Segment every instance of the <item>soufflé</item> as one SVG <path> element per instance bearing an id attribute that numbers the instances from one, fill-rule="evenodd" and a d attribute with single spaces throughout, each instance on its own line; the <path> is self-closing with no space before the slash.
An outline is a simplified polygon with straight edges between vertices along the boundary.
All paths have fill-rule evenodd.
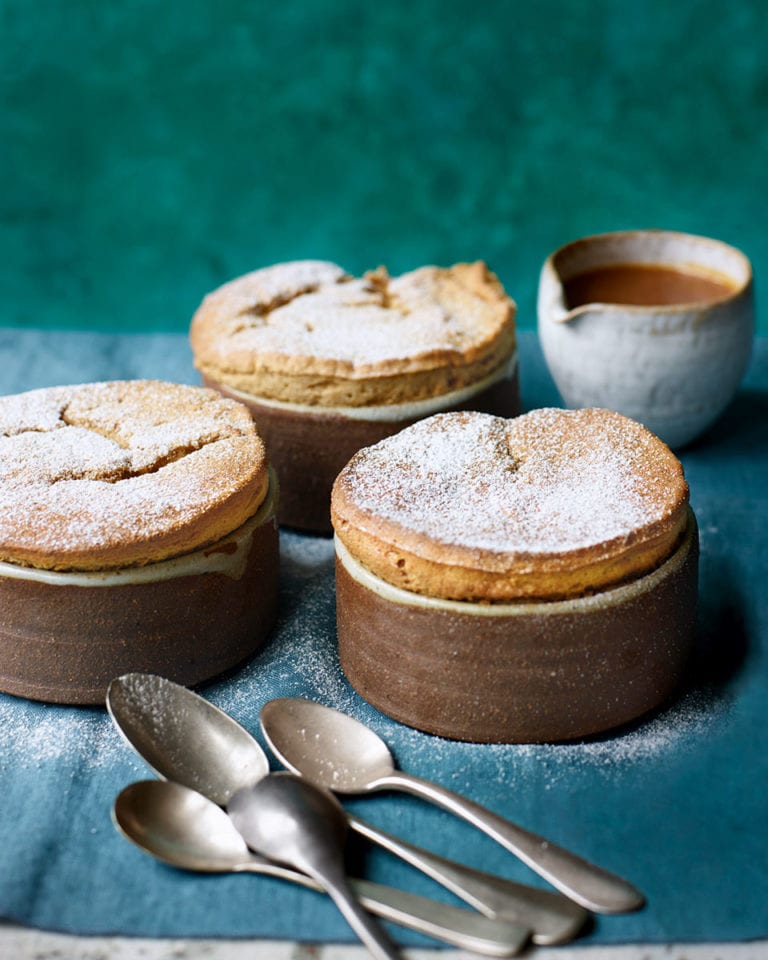
<path id="1" fill-rule="evenodd" d="M 512 417 L 519 411 L 514 303 L 484 263 L 459 264 L 445 269 L 429 266 L 392 278 L 383 267 L 356 279 L 331 262 L 299 261 L 269 266 L 232 281 L 206 296 L 192 320 L 190 335 L 194 358 L 205 384 L 248 405 L 259 427 L 281 484 L 280 523 L 313 532 L 330 532 L 330 492 L 336 475 L 357 450 L 391 435 L 419 419 L 443 410 L 474 408 Z"/>
<path id="2" fill-rule="evenodd" d="M 247 409 L 209 390 L 154 381 L 120 381 L 42 389 L 0 399 L 0 690 L 32 698 L 70 703 L 101 703 L 111 678 L 131 670 L 157 672 L 186 685 L 203 681 L 240 663 L 260 645 L 276 616 L 278 549 L 275 513 L 277 493 L 263 443 Z"/>
<path id="3" fill-rule="evenodd" d="M 336 533 L 338 634 L 341 664 L 352 684 L 371 704 L 402 722 L 445 737 L 486 742 L 530 742 L 579 738 L 630 721 L 661 703 L 678 685 L 693 639 L 697 584 L 697 534 L 681 464 L 665 445 L 637 422 L 610 411 L 541 409 L 511 420 L 476 412 L 447 413 L 430 417 L 355 455 L 339 476 L 333 489 L 332 516 Z"/>

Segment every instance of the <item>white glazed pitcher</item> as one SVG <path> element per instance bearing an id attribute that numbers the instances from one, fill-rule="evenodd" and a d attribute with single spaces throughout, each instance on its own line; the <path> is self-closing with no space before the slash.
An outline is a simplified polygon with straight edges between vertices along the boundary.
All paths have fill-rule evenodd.
<path id="1" fill-rule="evenodd" d="M 544 264 L 540 278 L 538 302 L 538 330 L 545 358 L 563 400 L 570 407 L 600 406 L 615 410 L 640 421 L 674 448 L 686 445 L 714 422 L 731 400 L 749 363 L 754 327 L 752 271 L 749 260 L 739 250 L 713 239 L 662 230 L 636 230 L 591 236 L 569 243 L 552 254 Z M 568 305 L 569 282 L 605 269 L 616 278 L 623 276 L 616 268 L 637 268 L 640 272 L 663 268 L 716 283 L 707 295 L 698 293 L 695 300 L 655 303 L 584 302 Z"/>

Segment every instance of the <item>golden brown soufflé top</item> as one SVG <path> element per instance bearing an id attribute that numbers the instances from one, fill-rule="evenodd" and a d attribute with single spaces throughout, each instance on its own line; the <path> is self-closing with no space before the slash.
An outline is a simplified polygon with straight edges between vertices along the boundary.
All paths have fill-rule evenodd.
<path id="1" fill-rule="evenodd" d="M 209 390 L 157 381 L 135 380 L 46 388 L 0 398 L 0 560 L 41 569 L 72 571 L 110 570 L 163 560 L 212 544 L 239 527 L 255 513 L 268 492 L 268 466 L 264 445 L 246 408 Z"/>
<path id="2" fill-rule="evenodd" d="M 564 599 L 586 595 L 637 577 L 655 568 L 672 553 L 687 524 L 688 490 L 681 464 L 664 443 L 636 422 L 612 411 L 540 409 L 510 420 L 475 412 L 439 413 L 357 453 L 337 478 L 332 497 L 332 520 L 337 536 L 354 557 L 380 578 L 409 591 L 446 599 L 486 602 Z"/>
<path id="3" fill-rule="evenodd" d="M 515 348 L 515 305 L 484 263 L 458 264 L 446 269 L 428 266 L 392 278 L 383 267 L 356 279 L 334 264 L 322 261 L 295 261 L 263 268 L 231 281 L 206 296 L 193 318 L 190 335 L 196 365 L 207 380 L 256 397 L 297 404 L 331 407 L 383 405 L 424 399 L 467 387 L 495 372 L 508 361 Z"/>

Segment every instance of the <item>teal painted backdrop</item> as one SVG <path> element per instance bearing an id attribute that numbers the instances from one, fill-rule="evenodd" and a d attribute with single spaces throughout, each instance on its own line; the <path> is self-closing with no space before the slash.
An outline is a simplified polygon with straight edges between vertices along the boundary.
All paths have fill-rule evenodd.
<path id="1" fill-rule="evenodd" d="M 7 326 L 183 331 L 204 292 L 241 272 L 290 258 L 328 258 L 355 272 L 385 262 L 394 273 L 428 263 L 485 258 L 520 304 L 519 325 L 533 327 L 538 272 L 545 255 L 564 242 L 587 232 L 656 225 L 713 235 L 740 246 L 754 261 L 760 326 L 767 330 L 760 281 L 768 255 L 768 75 L 763 0 L 685 2 L 444 0 L 379 3 L 350 0 L 287 2 L 124 0 L 112 3 L 0 0 L 0 323 Z"/>

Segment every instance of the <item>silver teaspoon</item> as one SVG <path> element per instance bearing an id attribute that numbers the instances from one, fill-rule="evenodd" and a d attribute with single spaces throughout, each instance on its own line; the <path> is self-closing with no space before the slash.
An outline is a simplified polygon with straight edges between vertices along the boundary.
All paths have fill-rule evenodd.
<path id="1" fill-rule="evenodd" d="M 225 806 L 235 791 L 263 779 L 269 768 L 265 753 L 251 734 L 227 714 L 191 690 L 153 674 L 130 673 L 111 681 L 107 695 L 107 707 L 116 726 L 128 743 L 159 776 L 196 790 L 220 806 Z M 533 931 L 532 940 L 539 945 L 561 944 L 573 938 L 584 924 L 587 912 L 564 897 L 473 870 L 393 837 L 350 815 L 349 824 L 357 832 L 419 869 L 487 916 L 499 917 Z"/>
<path id="2" fill-rule="evenodd" d="M 242 872 L 267 875 L 319 890 L 319 885 L 304 874 L 271 862 L 251 852 L 229 817 L 221 808 L 195 791 L 170 781 L 148 780 L 130 784 L 122 790 L 114 802 L 112 816 L 118 830 L 141 849 L 167 864 L 182 869 L 207 873 Z M 367 909 L 383 918 L 461 949 L 492 957 L 509 957 L 518 952 L 527 940 L 527 931 L 509 923 L 491 920 L 474 912 L 366 881 L 356 879 L 351 881 L 353 889 Z"/>
<path id="3" fill-rule="evenodd" d="M 397 952 L 382 930 L 361 905 L 348 881 L 344 865 L 344 852 L 348 823 L 342 807 L 331 793 L 289 773 L 276 773 L 268 775 L 256 783 L 238 790 L 227 803 L 227 811 L 233 823 L 251 849 L 276 862 L 291 866 L 318 882 L 334 901 L 342 914 L 372 955 L 379 960 L 397 960 Z"/>
<path id="4" fill-rule="evenodd" d="M 619 913 L 638 909 L 645 902 L 642 894 L 625 880 L 514 824 L 480 805 L 431 782 L 396 770 L 390 750 L 377 734 L 350 716 L 322 704 L 299 698 L 285 698 L 267 702 L 261 713 L 262 730 L 271 748 L 287 768 L 304 776 L 312 782 L 342 794 L 356 794 L 381 790 L 398 789 L 421 797 L 468 821 L 515 855 L 555 887 L 585 908 L 600 913 Z"/>

